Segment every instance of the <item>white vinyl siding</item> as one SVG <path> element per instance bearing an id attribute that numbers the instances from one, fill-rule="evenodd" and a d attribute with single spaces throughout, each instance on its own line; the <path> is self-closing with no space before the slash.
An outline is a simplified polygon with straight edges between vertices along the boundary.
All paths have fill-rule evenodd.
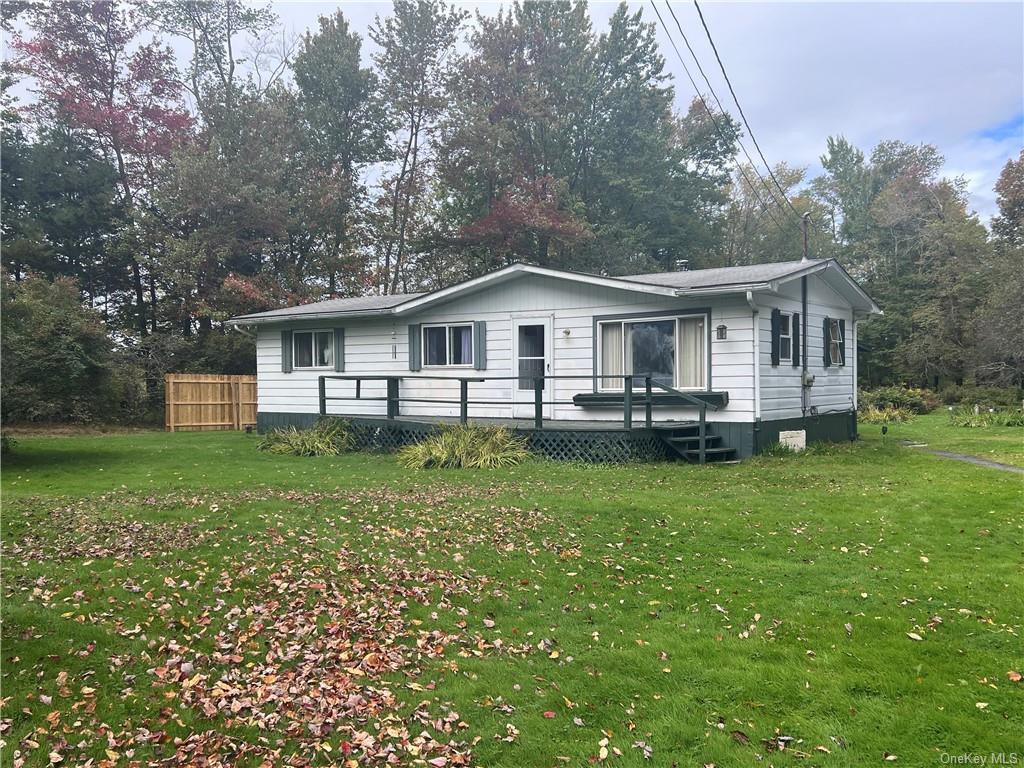
<path id="1" fill-rule="evenodd" d="M 486 370 L 477 372 L 463 368 L 424 368 L 424 373 L 447 377 L 452 381 L 403 380 L 402 396 L 451 399 L 452 404 L 402 403 L 401 414 L 412 417 L 429 415 L 458 416 L 459 377 L 513 376 L 511 325 L 513 317 L 551 317 L 552 324 L 551 375 L 573 377 L 553 381 L 553 398 L 570 402 L 574 394 L 594 391 L 594 318 L 598 316 L 663 313 L 670 316 L 710 308 L 709 326 L 727 325 L 728 339 L 711 339 L 710 389 L 729 392 L 729 406 L 719 411 L 708 411 L 708 419 L 724 421 L 753 421 L 754 389 L 751 350 L 753 331 L 750 309 L 742 297 L 734 296 L 686 300 L 653 296 L 528 274 L 412 316 L 339 320 L 345 329 L 345 377 L 359 374 L 408 376 L 408 325 L 468 324 L 474 321 L 486 321 Z M 260 412 L 318 412 L 318 376 L 325 371 L 297 370 L 287 375 L 280 371 L 280 332 L 282 327 L 305 331 L 301 323 L 261 327 L 256 338 Z M 470 399 L 507 401 L 509 405 L 470 406 L 470 417 L 511 417 L 514 380 L 469 384 Z M 552 406 L 553 419 L 622 420 L 621 407 L 582 408 L 569 404 Z M 329 412 L 379 416 L 384 414 L 383 401 L 348 401 L 329 402 Z M 656 408 L 657 419 L 694 419 L 695 408 Z M 352 395 L 355 387 L 351 382 L 328 382 L 328 394 Z M 363 382 L 363 396 L 384 396 L 385 382 Z"/>
<path id="2" fill-rule="evenodd" d="M 823 326 L 825 317 L 845 320 L 848 336 L 854 322 L 848 302 L 817 277 L 808 279 L 808 309 L 805 327 L 802 315 L 799 320 L 801 344 L 806 326 L 808 372 L 816 378 L 808 396 L 808 408 L 815 406 L 820 414 L 852 410 L 855 401 L 854 369 L 852 365 L 823 367 Z M 777 366 L 771 365 L 771 309 L 776 308 L 789 315 L 801 313 L 801 288 L 799 280 L 782 285 L 780 295 L 755 294 L 755 300 L 761 309 L 759 315 L 760 387 L 761 419 L 766 420 L 801 417 L 801 379 L 802 365 L 785 364 Z M 846 349 L 848 358 L 855 353 L 855 346 L 848 339 Z"/>

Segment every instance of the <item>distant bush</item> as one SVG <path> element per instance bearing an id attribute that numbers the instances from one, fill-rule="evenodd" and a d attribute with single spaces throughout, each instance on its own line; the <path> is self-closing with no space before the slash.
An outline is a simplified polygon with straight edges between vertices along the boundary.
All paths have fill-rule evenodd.
<path id="1" fill-rule="evenodd" d="M 108 419 L 116 409 L 118 395 L 112 382 L 113 347 L 100 313 L 82 303 L 76 282 L 66 277 L 52 281 L 29 275 L 17 282 L 4 274 L 1 309 L 2 325 L 0 398 L 3 422 L 84 422 Z"/>
<path id="2" fill-rule="evenodd" d="M 938 407 L 941 403 L 938 395 L 931 390 L 894 385 L 873 390 L 861 391 L 858 396 L 859 405 L 864 408 L 887 409 L 887 408 L 908 409 L 917 414 L 927 413 Z"/>
<path id="3" fill-rule="evenodd" d="M 353 441 L 348 422 L 340 419 L 322 419 L 313 428 L 302 430 L 293 427 L 271 430 L 262 439 L 257 446 L 259 450 L 278 455 L 313 456 L 337 456 L 352 449 Z"/>
<path id="4" fill-rule="evenodd" d="M 511 431 L 503 427 L 472 425 L 457 425 L 447 427 L 418 443 L 404 447 L 398 452 L 398 461 L 405 467 L 413 469 L 432 468 L 498 468 L 518 465 L 530 456 L 525 439 L 517 436 Z"/>
<path id="5" fill-rule="evenodd" d="M 942 402 L 947 405 L 954 405 L 963 404 L 972 406 L 976 404 L 984 408 L 1006 406 L 1019 406 L 1024 396 L 1022 390 L 1010 387 L 1006 388 L 994 387 L 978 387 L 966 385 L 953 385 L 943 389 L 939 394 Z"/>
<path id="6" fill-rule="evenodd" d="M 975 428 L 1004 427 L 1024 427 L 1024 410 L 1019 408 L 1001 409 L 997 408 L 991 409 L 979 409 L 978 413 L 974 412 L 973 406 L 963 406 L 950 411 L 950 422 L 953 426 Z"/>
<path id="7" fill-rule="evenodd" d="M 0 435 L 0 455 L 7 455 L 11 453 L 17 444 L 17 440 L 5 433 Z"/>
<path id="8" fill-rule="evenodd" d="M 896 424 L 909 422 L 914 418 L 915 412 L 911 409 L 907 407 L 881 407 L 869 406 L 858 411 L 858 421 L 868 424 Z"/>

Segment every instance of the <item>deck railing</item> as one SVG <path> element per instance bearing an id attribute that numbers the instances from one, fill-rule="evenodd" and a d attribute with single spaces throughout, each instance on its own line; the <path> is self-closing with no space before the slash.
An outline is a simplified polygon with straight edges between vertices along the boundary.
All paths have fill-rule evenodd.
<path id="1" fill-rule="evenodd" d="M 488 405 L 511 406 L 525 404 L 507 399 L 469 399 L 469 384 L 474 383 L 532 380 L 532 398 L 534 429 L 544 429 L 544 406 L 575 405 L 573 400 L 543 399 L 546 381 L 569 380 L 580 380 L 591 377 L 575 375 L 459 377 L 419 374 L 397 376 L 375 375 L 325 375 L 319 375 L 319 415 L 327 415 L 327 402 L 334 401 L 386 402 L 385 416 L 391 421 L 399 417 L 402 402 L 459 406 L 459 422 L 465 424 L 469 420 L 469 405 Z M 656 380 L 651 375 L 615 374 L 600 374 L 602 380 L 621 379 L 623 383 L 623 411 L 622 422 L 625 429 L 633 429 L 634 408 L 639 404 L 643 406 L 645 427 L 651 429 L 654 423 L 653 409 L 657 405 L 653 396 L 655 389 L 669 393 L 685 404 L 698 409 L 699 461 L 705 463 L 706 414 L 708 409 L 718 410 L 718 405 L 695 396 L 691 393 L 676 389 Z M 400 383 L 404 380 L 418 380 L 459 382 L 459 399 L 439 397 L 414 397 L 402 396 Z M 355 382 L 355 395 L 327 395 L 327 380 Z M 363 396 L 363 382 L 385 382 L 385 395 Z M 634 391 L 634 381 L 643 378 L 643 390 Z"/>

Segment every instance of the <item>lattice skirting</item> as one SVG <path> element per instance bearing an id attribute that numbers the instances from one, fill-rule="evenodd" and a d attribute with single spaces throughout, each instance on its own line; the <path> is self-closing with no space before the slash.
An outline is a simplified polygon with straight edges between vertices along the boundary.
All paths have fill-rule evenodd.
<path id="1" fill-rule="evenodd" d="M 644 429 L 625 430 L 573 430 L 552 428 L 543 430 L 521 429 L 515 431 L 526 437 L 530 450 L 555 460 L 594 463 L 620 463 L 659 460 L 667 458 L 666 446 L 655 433 Z M 350 419 L 350 428 L 354 437 L 356 451 L 393 452 L 406 445 L 417 442 L 439 429 L 440 425 L 417 422 L 396 421 L 388 423 L 377 420 L 362 420 Z"/>
<path id="2" fill-rule="evenodd" d="M 616 431 L 546 429 L 526 431 L 530 450 L 556 460 L 596 463 L 621 463 L 659 460 L 667 457 L 665 446 L 657 435 L 646 430 Z"/>

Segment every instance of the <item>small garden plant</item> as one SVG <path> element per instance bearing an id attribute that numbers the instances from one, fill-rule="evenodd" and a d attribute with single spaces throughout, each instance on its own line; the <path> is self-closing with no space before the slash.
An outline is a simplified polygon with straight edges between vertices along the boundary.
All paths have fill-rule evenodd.
<path id="1" fill-rule="evenodd" d="M 477 469 L 511 467 L 520 464 L 530 456 L 525 439 L 516 435 L 509 429 L 502 427 L 474 425 L 458 425 L 446 427 L 418 443 L 404 447 L 398 454 L 398 462 L 409 469 L 434 468 L 472 468 Z"/>
<path id="2" fill-rule="evenodd" d="M 914 418 L 915 413 L 912 409 L 905 407 L 886 406 L 880 407 L 871 405 L 858 411 L 858 419 L 861 423 L 870 424 L 902 424 L 910 421 Z"/>
<path id="3" fill-rule="evenodd" d="M 310 429 L 300 430 L 293 426 L 269 431 L 257 446 L 259 450 L 278 455 L 313 456 L 336 456 L 352 450 L 353 441 L 348 422 L 341 419 L 323 419 Z"/>
<path id="4" fill-rule="evenodd" d="M 975 428 L 1004 427 L 1024 427 L 1024 409 L 1019 408 L 1003 409 L 997 408 L 977 409 L 971 407 L 963 406 L 950 411 L 950 422 L 952 426 Z"/>

